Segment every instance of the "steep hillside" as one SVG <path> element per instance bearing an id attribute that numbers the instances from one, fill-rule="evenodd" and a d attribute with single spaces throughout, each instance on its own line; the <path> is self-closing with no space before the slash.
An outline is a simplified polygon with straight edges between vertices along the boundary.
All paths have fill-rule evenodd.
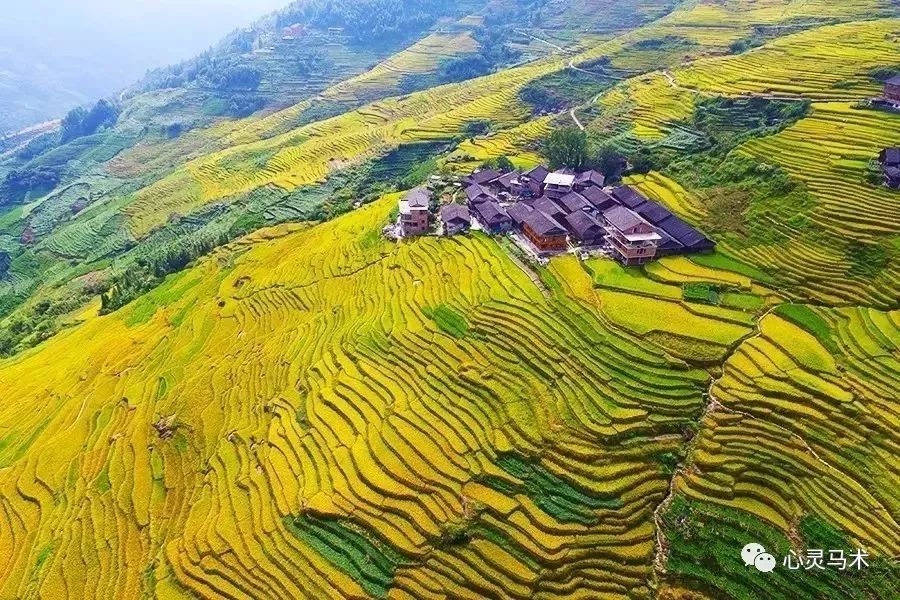
<path id="1" fill-rule="evenodd" d="M 29 169 L 66 165 L 60 181 L 0 210 L 0 353 L 0 389 L 9 400 L 0 409 L 0 598 L 895 598 L 900 592 L 900 512 L 896 391 L 900 388 L 900 194 L 871 179 L 870 162 L 883 147 L 900 145 L 900 117 L 860 103 L 881 89 L 872 73 L 896 65 L 900 27 L 897 4 L 875 0 L 706 0 L 682 2 L 494 2 L 427 24 L 365 69 L 356 64 L 280 110 L 209 121 L 170 137 L 141 130 L 147 119 L 194 114 L 180 102 L 203 88 L 196 81 L 139 94 L 125 103 L 116 126 L 28 157 Z M 717 252 L 625 268 L 607 258 L 563 255 L 542 264 L 523 259 L 508 239 L 481 234 L 388 241 L 381 234 L 403 192 L 437 173 L 449 178 L 504 155 L 521 167 L 539 163 L 550 131 L 583 126 L 592 155 L 620 154 L 631 164 L 624 180 L 716 239 Z M 495 33 L 520 64 L 493 64 L 490 74 L 441 83 L 447 64 L 485 53 L 485 32 Z M 788 569 L 783 556 L 865 549 L 869 563 L 864 569 Z M 748 542 L 760 542 L 780 560 L 767 575 L 745 565 L 739 551 Z"/>

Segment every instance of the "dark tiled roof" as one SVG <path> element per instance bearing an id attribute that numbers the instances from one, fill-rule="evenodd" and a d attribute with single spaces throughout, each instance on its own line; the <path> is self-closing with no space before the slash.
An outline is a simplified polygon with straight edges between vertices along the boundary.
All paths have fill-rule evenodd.
<path id="1" fill-rule="evenodd" d="M 682 244 L 661 230 L 657 230 L 661 238 L 658 244 L 658 248 L 663 251 L 676 252 L 676 253 L 680 251 L 685 247 Z"/>
<path id="2" fill-rule="evenodd" d="M 629 208 L 635 208 L 646 201 L 646 198 L 633 188 L 623 185 L 613 189 L 612 194 L 620 203 Z"/>
<path id="3" fill-rule="evenodd" d="M 507 190 L 510 188 L 512 180 L 520 176 L 519 172 L 514 171 L 505 174 L 490 183 L 496 184 Z"/>
<path id="4" fill-rule="evenodd" d="M 900 164 L 900 148 L 886 148 L 882 153 L 881 159 L 884 164 L 889 165 L 895 165 Z"/>
<path id="5" fill-rule="evenodd" d="M 900 75 L 898 75 L 891 78 L 886 81 L 886 84 L 891 85 L 900 86 Z"/>
<path id="6" fill-rule="evenodd" d="M 577 211 L 565 217 L 565 221 L 573 235 L 580 240 L 595 238 L 601 236 L 604 232 L 603 225 L 592 215 L 583 211 Z"/>
<path id="7" fill-rule="evenodd" d="M 656 202 L 648 201 L 636 207 L 635 211 L 652 224 L 656 224 L 673 215 L 670 211 Z"/>
<path id="8" fill-rule="evenodd" d="M 431 194 L 426 188 L 420 188 L 415 188 L 409 191 L 404 198 L 410 207 L 427 208 L 429 205 Z"/>
<path id="9" fill-rule="evenodd" d="M 517 202 L 507 207 L 507 213 L 514 223 L 520 225 L 525 221 L 525 217 L 533 211 L 531 207 L 522 202 Z"/>
<path id="10" fill-rule="evenodd" d="M 542 196 L 530 204 L 533 208 L 546 214 L 553 218 L 561 218 L 567 213 L 558 204 L 546 196 Z"/>
<path id="11" fill-rule="evenodd" d="M 488 199 L 493 198 L 492 194 L 491 194 L 485 189 L 480 185 L 476 184 L 472 184 L 465 189 L 465 193 L 467 197 L 470 201 L 475 201 L 481 197 L 485 197 Z"/>
<path id="12" fill-rule="evenodd" d="M 689 249 L 694 250 L 705 249 L 713 247 L 714 243 L 707 238 L 701 233 L 677 217 L 673 215 L 668 218 L 661 221 L 658 225 L 667 235 L 673 238 Z"/>
<path id="13" fill-rule="evenodd" d="M 470 214 L 467 207 L 457 204 L 449 204 L 442 207 L 440 211 L 440 217 L 443 222 L 448 223 L 452 222 L 469 223 L 470 221 Z"/>
<path id="14" fill-rule="evenodd" d="M 584 190 L 581 194 L 584 197 L 598 210 L 602 212 L 619 204 L 619 202 L 601 189 L 596 187 L 591 187 Z"/>
<path id="15" fill-rule="evenodd" d="M 605 184 L 605 179 L 602 174 L 594 170 L 587 170 L 576 175 L 576 184 L 601 187 Z"/>
<path id="16" fill-rule="evenodd" d="M 542 165 L 538 165 L 538 166 L 527 172 L 526 175 L 533 180 L 543 184 L 544 180 L 549 173 L 548 169 Z"/>
<path id="17" fill-rule="evenodd" d="M 468 182 L 482 185 L 494 180 L 502 175 L 501 171 L 490 169 L 486 169 L 481 171 L 475 172 L 468 176 L 465 180 Z"/>
<path id="18" fill-rule="evenodd" d="M 537 234 L 543 236 L 562 236 L 566 235 L 566 229 L 551 217 L 539 211 L 535 210 L 526 215 L 524 222 Z"/>
<path id="19" fill-rule="evenodd" d="M 604 218 L 612 225 L 621 231 L 626 231 L 644 222 L 636 213 L 623 206 L 617 206 L 603 213 Z"/>
<path id="20" fill-rule="evenodd" d="M 586 208 L 590 208 L 591 204 L 587 201 L 585 197 L 576 192 L 571 192 L 561 197 L 558 203 L 565 211 L 569 213 L 577 211 L 581 211 Z"/>
<path id="21" fill-rule="evenodd" d="M 488 201 L 476 205 L 475 209 L 479 214 L 483 223 L 489 226 L 500 225 L 509 221 L 509 217 L 503 208 L 499 206 L 496 202 Z"/>

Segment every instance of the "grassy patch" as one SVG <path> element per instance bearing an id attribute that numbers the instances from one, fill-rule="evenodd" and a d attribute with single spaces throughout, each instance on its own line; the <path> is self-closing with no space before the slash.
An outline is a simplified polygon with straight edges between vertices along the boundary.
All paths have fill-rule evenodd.
<path id="1" fill-rule="evenodd" d="M 386 598 L 392 584 L 395 571 L 397 567 L 408 562 L 399 551 L 363 528 L 349 521 L 311 515 L 303 515 L 298 517 L 285 517 L 284 522 L 286 528 L 294 535 L 306 543 L 333 565 L 352 578 L 369 594 L 377 598 Z"/>
<path id="2" fill-rule="evenodd" d="M 684 300 L 691 302 L 698 302 L 713 305 L 718 305 L 720 300 L 719 289 L 715 284 L 699 282 L 690 282 L 682 284 L 682 295 Z"/>
<path id="3" fill-rule="evenodd" d="M 891 598 L 899 568 L 884 561 L 870 559 L 870 569 L 841 571 L 835 568 L 820 570 L 790 570 L 781 563 L 790 548 L 790 542 L 782 531 L 746 513 L 706 503 L 690 501 L 678 495 L 662 518 L 670 546 L 670 554 L 667 567 L 670 572 L 669 578 L 680 584 L 714 597 L 754 600 L 760 598 L 820 598 L 824 599 L 865 598 Z M 854 547 L 839 532 L 817 517 L 809 516 L 800 524 L 809 548 L 843 549 L 847 555 Z M 761 543 L 777 560 L 777 566 L 771 573 L 762 574 L 752 566 L 745 566 L 739 554 L 743 546 L 751 542 Z"/>
<path id="4" fill-rule="evenodd" d="M 601 509 L 614 510 L 622 508 L 622 502 L 618 498 L 596 494 L 550 471 L 540 463 L 530 461 L 515 453 L 505 453 L 498 456 L 497 465 L 521 483 L 514 483 L 504 479 L 488 476 L 481 478 L 485 484 L 507 495 L 524 494 L 546 513 L 563 522 L 571 522 L 589 525 L 596 523 L 598 519 L 596 511 Z"/>
<path id="5" fill-rule="evenodd" d="M 812 334 L 832 355 L 839 354 L 839 349 L 832 335 L 831 329 L 825 321 L 809 307 L 801 304 L 782 304 L 775 308 L 774 313 L 780 316 L 800 327 Z"/>
<path id="6" fill-rule="evenodd" d="M 435 322 L 440 330 L 456 338 L 465 338 L 469 333 L 469 325 L 465 318 L 448 306 L 443 304 L 433 308 L 423 308 L 423 313 Z"/>
<path id="7" fill-rule="evenodd" d="M 530 106 L 535 114 L 557 112 L 564 109 L 586 103 L 593 97 L 610 88 L 617 81 L 602 73 L 589 73 L 567 69 L 534 80 L 522 88 L 519 93 L 520 99 L 526 104 Z"/>

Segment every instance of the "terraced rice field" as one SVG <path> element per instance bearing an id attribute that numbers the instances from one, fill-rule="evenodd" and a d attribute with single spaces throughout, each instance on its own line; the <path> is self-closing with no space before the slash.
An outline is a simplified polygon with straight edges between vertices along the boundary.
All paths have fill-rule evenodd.
<path id="1" fill-rule="evenodd" d="M 684 69 L 675 71 L 674 76 L 680 85 L 694 89 L 728 95 L 739 95 L 752 92 L 788 96 L 797 96 L 817 100 L 843 99 L 852 100 L 864 99 L 878 94 L 880 88 L 877 83 L 868 77 L 868 71 L 885 63 L 900 50 L 900 41 L 892 37 L 900 27 L 900 21 L 892 18 L 875 22 L 867 21 L 841 24 L 798 33 L 772 42 L 763 47 L 735 57 L 702 60 Z"/>
<path id="2" fill-rule="evenodd" d="M 867 163 L 883 149 L 900 143 L 900 121 L 895 115 L 857 108 L 853 99 L 876 94 L 879 89 L 868 73 L 876 65 L 888 64 L 896 54 L 898 20 L 884 19 L 830 26 L 793 34 L 741 55 L 699 60 L 675 71 L 671 82 L 665 74 L 653 74 L 624 82 L 598 100 L 602 111 L 590 126 L 594 133 L 620 139 L 639 139 L 662 148 L 676 148 L 689 130 L 686 125 L 699 98 L 769 94 L 759 82 L 774 82 L 776 92 L 820 99 L 847 97 L 848 102 L 814 101 L 808 115 L 783 131 L 750 139 L 733 152 L 762 164 L 783 169 L 808 197 L 808 207 L 749 207 L 746 228 L 761 233 L 758 244 L 739 238 L 719 238 L 720 245 L 732 254 L 778 276 L 796 298 L 832 304 L 862 304 L 885 308 L 895 307 L 900 277 L 896 261 L 877 257 L 891 255 L 897 233 L 898 195 L 866 180 Z M 630 180 L 650 197 L 659 200 L 690 221 L 703 226 L 722 189 L 687 189 L 665 174 L 653 173 Z"/>
<path id="3" fill-rule="evenodd" d="M 464 141 L 440 165 L 464 172 L 484 159 L 508 154 L 523 169 L 539 162 L 536 143 L 556 125 L 555 117 L 532 118 L 518 100 L 520 86 L 574 62 L 609 56 L 616 70 L 651 70 L 724 49 L 763 26 L 855 18 L 857 22 L 795 33 L 740 55 L 700 59 L 667 75 L 661 70 L 623 82 L 598 100 L 591 132 L 672 146 L 699 97 L 771 93 L 814 98 L 810 114 L 778 133 L 741 142 L 731 154 L 780 167 L 809 197 L 794 219 L 758 209 L 753 227 L 773 232 L 764 244 L 723 235 L 715 255 L 667 258 L 630 270 L 604 259 L 555 258 L 547 267 L 522 267 L 497 241 L 480 234 L 389 243 L 379 234 L 399 196 L 395 193 L 328 223 L 267 228 L 225 247 L 113 314 L 97 317 L 97 305 L 71 319 L 83 322 L 30 351 L 0 362 L 0 448 L 0 598 L 124 597 L 197 598 L 620 598 L 725 597 L 894 598 L 899 587 L 897 390 L 900 382 L 896 196 L 863 181 L 866 162 L 883 146 L 900 143 L 895 116 L 853 108 L 853 101 L 876 89 L 866 72 L 896 57 L 898 20 L 877 19 L 888 5 L 873 1 L 727 0 L 691 2 L 658 21 L 564 59 L 553 57 L 489 77 L 371 103 L 333 118 L 302 124 L 312 100 L 271 115 L 226 123 L 124 154 L 109 170 L 132 177 L 163 169 L 172 173 L 143 189 L 92 206 L 66 226 L 50 227 L 77 191 L 29 209 L 43 227 L 37 249 L 63 262 L 98 257 L 137 238 L 169 240 L 168 221 L 191 224 L 191 212 L 269 185 L 292 191 L 403 144 L 454 138 L 471 119 L 490 119 L 497 133 Z M 777 571 L 768 578 L 750 578 L 737 553 L 749 534 L 782 554 L 818 547 L 866 548 L 875 566 L 867 574 L 812 577 Z M 355 103 L 472 46 L 467 33 L 433 35 L 358 78 L 332 88 L 319 97 Z M 714 195 L 654 171 L 627 181 L 701 227 L 715 216 Z M 2 286 L 28 286 L 39 269 L 27 264 Z M 706 303 L 689 294 L 692 285 L 715 289 L 717 302 Z M 651 40 L 678 45 L 671 54 Z M 191 158 L 182 167 L 169 153 Z"/>
<path id="4" fill-rule="evenodd" d="M 474 53 L 479 47 L 468 31 L 450 33 L 434 33 L 424 38 L 405 50 L 394 55 L 367 72 L 331 87 L 323 94 L 323 98 L 353 104 L 390 94 L 390 90 L 395 90 L 405 77 L 433 73 L 441 63 L 463 54 Z"/>
<path id="5" fill-rule="evenodd" d="M 461 130 L 465 123 L 474 119 L 489 119 L 500 127 L 516 125 L 524 121 L 527 115 L 517 98 L 517 89 L 541 73 L 559 66 L 548 63 L 525 67 L 465 83 L 439 87 L 406 97 L 384 100 L 328 120 L 311 124 L 279 136 L 229 148 L 192 161 L 168 177 L 140 191 L 127 209 L 132 233 L 139 238 L 162 223 L 173 213 L 182 212 L 269 184 L 288 189 L 320 181 L 334 168 L 372 157 L 401 142 L 448 139 Z"/>
<path id="6" fill-rule="evenodd" d="M 725 364 L 723 375 L 712 386 L 710 406 L 701 424 L 701 432 L 686 467 L 675 480 L 676 497 L 738 513 L 705 509 L 710 528 L 733 521 L 736 515 L 780 532 L 771 541 L 786 550 L 790 545 L 819 548 L 803 527 L 811 513 L 847 535 L 842 547 L 867 549 L 873 555 L 896 556 L 900 542 L 897 537 L 897 474 L 893 458 L 898 451 L 895 431 L 897 420 L 896 390 L 900 387 L 900 314 L 866 309 L 825 309 L 789 304 L 781 316 L 770 314 L 761 321 L 760 334 L 744 342 Z M 896 568 L 885 567 L 884 589 L 871 589 L 870 596 L 890 597 L 898 585 Z M 692 577 L 713 579 L 712 573 L 700 573 L 683 564 L 674 567 Z M 779 594 L 797 594 L 796 582 L 781 580 Z M 819 597 L 847 597 L 827 591 L 840 586 L 831 581 L 818 592 Z M 683 535 L 674 524 L 669 531 L 676 537 Z M 719 573 L 717 587 L 725 585 Z"/>
<path id="7" fill-rule="evenodd" d="M 192 593 L 220 597 L 327 597 L 373 595 L 420 597 L 501 593 L 520 598 L 644 594 L 654 551 L 653 508 L 666 493 L 667 480 L 655 456 L 678 450 L 681 427 L 699 412 L 706 376 L 606 322 L 592 303 L 571 292 L 543 292 L 488 238 L 432 239 L 396 246 L 381 241 L 378 230 L 395 198 L 391 198 L 306 232 L 273 231 L 221 252 L 115 315 L 98 318 L 11 362 L 0 363 L 0 384 L 15 401 L 0 410 L 4 431 L 0 454 L 1 595 L 137 595 L 141 590 L 175 598 Z M 367 543 L 379 549 L 374 565 L 354 553 Z M 566 286 L 591 286 L 585 272 Z M 142 574 L 124 564 L 154 565 Z"/>

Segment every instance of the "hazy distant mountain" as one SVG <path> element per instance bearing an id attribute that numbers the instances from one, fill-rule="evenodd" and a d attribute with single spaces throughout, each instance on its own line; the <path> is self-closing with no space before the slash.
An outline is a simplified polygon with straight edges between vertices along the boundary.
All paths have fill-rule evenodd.
<path id="1" fill-rule="evenodd" d="M 135 0 L 125 3 L 112 0 L 86 0 L 79 2 L 64 0 L 35 0 L 31 2 L 5 6 L 0 10 L 0 132 L 9 131 L 62 115 L 74 106 L 111 94 L 140 78 L 147 69 L 163 66 L 189 57 L 213 44 L 229 31 L 287 3 L 287 0 L 184 0 Z"/>

